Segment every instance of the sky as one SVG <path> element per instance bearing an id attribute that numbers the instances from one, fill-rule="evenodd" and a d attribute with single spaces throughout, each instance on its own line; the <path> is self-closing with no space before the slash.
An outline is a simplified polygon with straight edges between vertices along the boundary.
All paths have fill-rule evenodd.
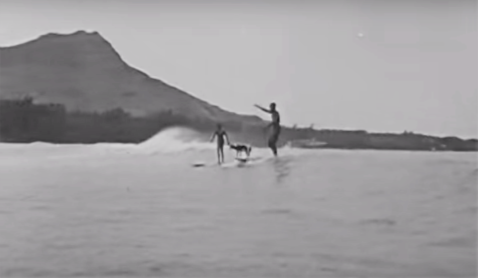
<path id="1" fill-rule="evenodd" d="M 442 136 L 453 135 L 478 138 L 478 32 L 476 0 L 343 0 L 292 1 L 250 0 L 241 1 L 225 0 L 101 0 L 0 0 L 0 46 L 9 46 L 25 42 L 47 33 L 72 33 L 78 30 L 97 31 L 109 41 L 126 62 L 152 76 L 204 100 L 230 111 L 267 117 L 252 106 L 256 103 L 266 106 L 271 102 L 276 102 L 283 122 L 288 125 L 309 126 L 313 123 L 316 128 L 351 129 L 385 132 L 397 132 L 410 131 Z"/>

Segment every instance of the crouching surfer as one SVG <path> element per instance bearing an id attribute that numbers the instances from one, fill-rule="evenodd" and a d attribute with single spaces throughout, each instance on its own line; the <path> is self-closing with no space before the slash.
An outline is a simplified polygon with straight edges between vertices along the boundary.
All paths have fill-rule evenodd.
<path id="1" fill-rule="evenodd" d="M 227 140 L 227 144 L 230 145 L 229 137 L 228 136 L 225 130 L 223 129 L 221 124 L 217 124 L 217 128 L 216 130 L 213 134 L 210 140 L 212 142 L 213 142 L 215 137 L 217 137 L 217 150 L 218 164 L 224 163 L 224 144 Z"/>

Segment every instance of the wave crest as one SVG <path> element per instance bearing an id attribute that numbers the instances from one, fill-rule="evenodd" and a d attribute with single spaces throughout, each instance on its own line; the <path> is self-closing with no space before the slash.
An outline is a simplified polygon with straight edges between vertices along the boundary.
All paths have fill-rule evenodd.
<path id="1" fill-rule="evenodd" d="M 163 152 L 179 152 L 191 150 L 210 150 L 215 148 L 214 144 L 207 141 L 205 135 L 198 132 L 189 128 L 181 127 L 172 127 L 163 130 L 158 133 L 146 141 L 138 145 L 141 149 L 145 150 Z"/>

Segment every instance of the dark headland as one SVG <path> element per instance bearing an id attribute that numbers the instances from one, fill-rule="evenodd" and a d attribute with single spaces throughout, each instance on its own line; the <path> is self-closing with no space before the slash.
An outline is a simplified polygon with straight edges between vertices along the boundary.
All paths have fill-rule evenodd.
<path id="1" fill-rule="evenodd" d="M 125 63 L 109 42 L 96 32 L 79 31 L 68 35 L 48 34 L 20 45 L 0 48 L 0 142 L 25 143 L 39 141 L 55 143 L 87 143 L 110 142 L 139 143 L 146 140 L 161 130 L 171 126 L 186 126 L 205 133 L 211 132 L 217 122 L 221 122 L 234 135 L 234 139 L 264 147 L 264 127 L 267 123 L 257 116 L 243 115 L 227 111 L 197 98 L 158 79 L 153 78 Z M 365 131 L 323 130 L 304 128 L 284 127 L 280 144 L 292 142 L 292 146 L 330 148 L 358 149 L 432 150 L 467 151 L 478 151 L 478 142 L 475 138 L 467 140 L 456 137 L 439 137 L 405 132 L 400 134 L 382 133 L 369 133 Z M 325 144 L 312 144 L 319 141 Z"/>

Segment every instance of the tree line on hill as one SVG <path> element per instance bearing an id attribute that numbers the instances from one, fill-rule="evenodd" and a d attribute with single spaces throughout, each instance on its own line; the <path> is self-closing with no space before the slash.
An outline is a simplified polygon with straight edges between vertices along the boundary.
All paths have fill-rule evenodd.
<path id="1" fill-rule="evenodd" d="M 122 109 L 118 108 L 103 112 L 85 112 L 77 111 L 69 112 L 62 104 L 37 104 L 29 97 L 19 99 L 0 100 L 0 134 L 3 142 L 18 142 L 23 143 L 39 141 L 55 143 L 94 143 L 103 142 L 138 143 L 146 140 L 164 128 L 175 126 L 193 127 L 199 130 L 210 130 L 214 124 L 208 121 L 197 119 L 193 119 L 168 111 L 161 112 L 145 117 L 134 117 Z"/>
<path id="2" fill-rule="evenodd" d="M 118 108 L 103 112 L 91 112 L 69 111 L 61 104 L 43 104 L 35 103 L 31 96 L 20 99 L 8 99 L 0 100 L 0 142 L 7 142 L 26 143 L 40 141 L 54 143 L 94 143 L 105 142 L 128 143 L 141 143 L 165 128 L 176 126 L 188 127 L 205 134 L 210 133 L 214 130 L 216 122 L 207 119 L 191 118 L 175 113 L 170 110 L 143 117 L 134 117 L 123 109 Z M 478 150 L 478 143 L 476 139 L 466 140 L 455 137 L 446 137 L 442 138 L 406 132 L 401 134 L 381 133 L 371 133 L 361 130 L 352 131 L 336 130 L 317 130 L 312 127 L 305 128 L 293 127 L 283 127 L 280 138 L 279 145 L 283 145 L 292 141 L 312 139 L 326 143 L 323 147 L 346 149 L 385 149 L 408 150 L 437 150 L 474 151 Z M 262 147 L 266 146 L 267 136 L 265 125 L 249 125 L 244 122 L 222 122 L 223 126 L 232 136 L 234 141 L 244 142 Z"/>

